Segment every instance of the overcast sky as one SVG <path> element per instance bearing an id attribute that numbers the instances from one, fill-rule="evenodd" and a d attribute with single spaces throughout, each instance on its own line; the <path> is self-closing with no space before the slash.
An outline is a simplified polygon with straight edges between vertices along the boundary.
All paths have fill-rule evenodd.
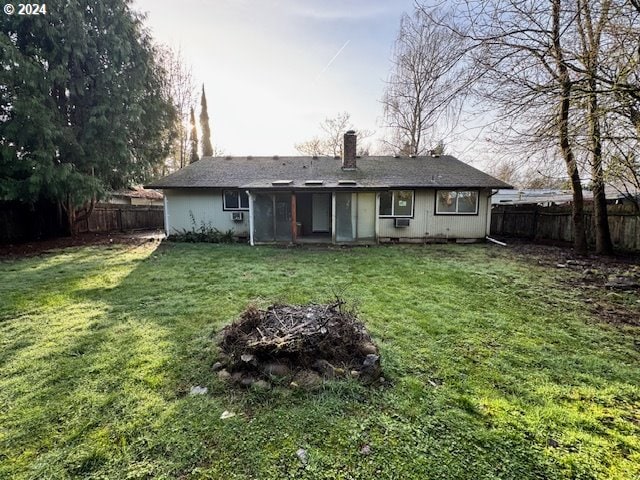
<path id="1" fill-rule="evenodd" d="M 381 99 L 390 66 L 391 53 L 402 12 L 413 10 L 413 0 L 183 0 L 135 0 L 134 8 L 148 14 L 147 23 L 157 41 L 181 49 L 187 62 L 191 64 L 196 81 L 205 85 L 214 145 L 233 155 L 278 155 L 297 154 L 293 145 L 319 134 L 318 123 L 343 111 L 349 112 L 356 128 L 380 131 Z"/>

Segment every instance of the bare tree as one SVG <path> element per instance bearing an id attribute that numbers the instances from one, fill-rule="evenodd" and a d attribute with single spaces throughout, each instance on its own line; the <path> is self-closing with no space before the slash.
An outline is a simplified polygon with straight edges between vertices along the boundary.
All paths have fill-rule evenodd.
<path id="1" fill-rule="evenodd" d="M 196 163 L 199 159 L 198 151 L 199 143 L 194 110 L 192 107 L 190 110 L 190 122 L 189 145 L 189 163 Z"/>
<path id="2" fill-rule="evenodd" d="M 574 248 L 581 253 L 587 252 L 580 169 L 584 168 L 593 188 L 596 248 L 597 253 L 610 253 L 612 249 L 610 238 L 604 185 L 607 178 L 616 178 L 627 192 L 637 176 L 636 152 L 640 138 L 640 4 L 637 0 L 528 0 L 467 0 L 453 5 L 446 22 L 442 20 L 438 11 L 423 6 L 422 11 L 439 26 L 467 41 L 468 55 L 476 69 L 473 92 L 489 108 L 499 127 L 499 143 L 514 151 L 518 146 L 525 159 L 539 157 L 527 154 L 526 150 L 551 153 L 555 150 L 561 154 L 573 191 Z"/>
<path id="3" fill-rule="evenodd" d="M 495 162 L 487 167 L 487 172 L 494 177 L 507 183 L 513 186 L 520 186 L 523 182 L 522 171 L 516 163 L 512 161 L 502 161 L 498 162 Z"/>
<path id="4" fill-rule="evenodd" d="M 196 103 L 196 86 L 190 66 L 186 64 L 181 51 L 165 47 L 161 52 L 162 64 L 168 75 L 167 90 L 166 94 L 172 101 L 177 112 L 177 120 L 178 124 L 176 128 L 177 134 L 176 139 L 169 157 L 166 163 L 166 173 L 170 173 L 189 164 L 189 145 L 190 111 Z"/>
<path id="5" fill-rule="evenodd" d="M 574 27 L 575 18 L 562 8 L 562 0 L 532 0 L 525 2 L 517 0 L 467 0 L 454 6 L 446 20 L 439 19 L 438 13 L 425 7 L 421 9 L 428 17 L 460 39 L 457 43 L 464 42 L 471 64 L 477 69 L 473 78 L 475 96 L 493 108 L 492 114 L 496 117 L 502 141 L 515 141 L 540 151 L 560 150 L 573 189 L 573 204 L 574 248 L 579 253 L 585 253 L 587 249 L 584 220 L 582 188 L 578 162 L 575 156 L 572 132 L 572 97 L 574 85 L 565 55 L 564 32 Z"/>
<path id="6" fill-rule="evenodd" d="M 390 136 L 385 142 L 397 152 L 417 155 L 424 154 L 426 150 L 434 147 L 443 137 L 438 138 L 438 130 L 447 128 L 456 123 L 462 93 L 468 85 L 469 73 L 468 65 L 463 65 L 467 43 L 464 38 L 441 25 L 442 18 L 433 19 L 437 12 L 432 9 L 428 15 L 423 9 L 416 9 L 413 15 L 404 14 L 401 19 L 400 27 L 393 52 L 393 64 L 382 101 L 384 112 L 384 124 L 390 131 Z"/>
<path id="7" fill-rule="evenodd" d="M 351 130 L 356 130 L 358 134 L 358 155 L 365 156 L 369 154 L 369 145 L 364 141 L 375 133 L 365 129 L 355 129 L 351 121 L 350 113 L 346 112 L 342 112 L 333 117 L 329 117 L 322 121 L 319 126 L 322 132 L 321 136 L 316 136 L 306 141 L 295 145 L 296 150 L 305 155 L 316 156 L 329 156 L 338 157 L 342 155 L 343 141 L 343 136 L 346 131 Z"/>
<path id="8" fill-rule="evenodd" d="M 603 0 L 597 4 L 592 4 L 591 0 L 576 0 L 576 25 L 579 48 L 575 57 L 584 69 L 581 80 L 577 87 L 583 91 L 585 110 L 587 140 L 586 145 L 588 151 L 593 195 L 596 253 L 605 254 L 611 254 L 613 250 L 609 228 L 605 190 L 603 158 L 603 141 L 601 128 L 603 112 L 600 107 L 600 83 L 598 79 L 598 71 L 601 60 L 602 40 L 604 29 L 609 21 L 609 16 L 612 5 L 612 0 Z"/>

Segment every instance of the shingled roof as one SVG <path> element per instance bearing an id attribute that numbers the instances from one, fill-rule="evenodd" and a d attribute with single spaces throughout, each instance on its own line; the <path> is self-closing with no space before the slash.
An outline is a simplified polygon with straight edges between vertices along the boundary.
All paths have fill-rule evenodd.
<path id="1" fill-rule="evenodd" d="M 511 188 L 509 185 L 451 156 L 444 155 L 436 157 L 403 157 L 375 156 L 358 158 L 356 170 L 342 170 L 340 159 L 326 157 L 206 157 L 174 173 L 147 185 L 146 188 L 163 189 L 186 188 L 247 188 L 260 189 L 345 188 L 381 189 L 385 188 Z M 304 185 L 308 181 L 323 181 L 321 185 Z M 292 181 L 285 185 L 273 185 L 273 181 Z M 345 180 L 356 181 L 355 185 L 338 184 Z"/>

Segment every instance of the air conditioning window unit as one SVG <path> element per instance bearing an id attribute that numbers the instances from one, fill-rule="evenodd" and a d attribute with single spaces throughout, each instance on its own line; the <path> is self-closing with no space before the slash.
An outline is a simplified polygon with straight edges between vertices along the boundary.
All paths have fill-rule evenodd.
<path id="1" fill-rule="evenodd" d="M 395 218 L 394 221 L 394 225 L 396 228 L 400 228 L 409 227 L 410 225 L 410 219 L 408 218 Z"/>
<path id="2" fill-rule="evenodd" d="M 242 212 L 232 212 L 232 220 L 235 222 L 242 222 L 244 218 L 244 213 Z"/>

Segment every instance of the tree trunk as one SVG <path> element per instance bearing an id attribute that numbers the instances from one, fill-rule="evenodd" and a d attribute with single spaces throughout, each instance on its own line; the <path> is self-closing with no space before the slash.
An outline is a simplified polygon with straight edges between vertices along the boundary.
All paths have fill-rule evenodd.
<path id="1" fill-rule="evenodd" d="M 76 223 L 75 208 L 67 194 L 67 199 L 61 202 L 62 209 L 66 215 L 67 225 L 67 234 L 73 237 L 76 235 L 76 231 L 75 227 Z"/>
<path id="2" fill-rule="evenodd" d="M 569 119 L 570 99 L 572 84 L 565 61 L 560 41 L 560 6 L 561 0 L 552 0 L 553 33 L 553 54 L 558 70 L 558 80 L 561 90 L 558 120 L 558 135 L 560 147 L 571 182 L 573 195 L 572 216 L 574 235 L 574 248 L 577 254 L 583 255 L 587 253 L 587 246 L 584 216 L 584 204 L 580 176 L 569 138 Z"/>
<path id="3" fill-rule="evenodd" d="M 583 255 L 587 255 L 587 248 L 586 233 L 584 217 L 584 202 L 581 182 L 577 166 L 567 139 L 566 143 L 566 147 L 561 147 L 567 167 L 567 171 L 571 181 L 573 197 L 572 210 L 572 220 L 574 232 L 574 239 L 573 246 L 577 254 Z"/>
<path id="4" fill-rule="evenodd" d="M 604 177 L 602 162 L 602 143 L 598 113 L 598 104 L 596 91 L 597 85 L 594 79 L 590 79 L 589 84 L 590 87 L 588 107 L 588 120 L 592 154 L 591 165 L 591 169 L 593 189 L 595 240 L 595 244 L 596 253 L 600 254 L 609 255 L 613 253 L 613 248 L 610 233 L 605 192 Z"/>

